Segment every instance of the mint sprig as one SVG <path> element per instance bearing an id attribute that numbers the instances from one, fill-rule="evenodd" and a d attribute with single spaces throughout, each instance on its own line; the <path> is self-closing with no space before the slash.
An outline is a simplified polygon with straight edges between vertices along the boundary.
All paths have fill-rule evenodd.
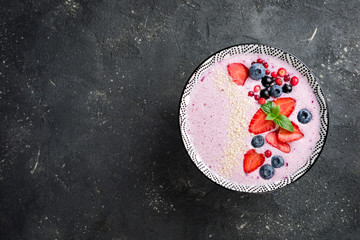
<path id="1" fill-rule="evenodd" d="M 270 114 L 271 113 L 273 108 L 275 105 L 272 101 L 270 101 L 266 103 L 261 106 L 261 108 L 266 114 Z"/>
<path id="2" fill-rule="evenodd" d="M 274 122 L 282 128 L 287 130 L 291 132 L 294 132 L 293 126 L 291 122 L 285 115 L 279 114 L 277 118 L 274 119 Z"/>
<path id="3" fill-rule="evenodd" d="M 261 108 L 265 114 L 267 114 L 266 120 L 271 120 L 273 121 L 282 128 L 287 130 L 291 132 L 294 132 L 293 126 L 291 122 L 285 115 L 281 114 L 280 113 L 280 106 L 276 106 L 272 101 L 269 101 L 261 106 Z"/>

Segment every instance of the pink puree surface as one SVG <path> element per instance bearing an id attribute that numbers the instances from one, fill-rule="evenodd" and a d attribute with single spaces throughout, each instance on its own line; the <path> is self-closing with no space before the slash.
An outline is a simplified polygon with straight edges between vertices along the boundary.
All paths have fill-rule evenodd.
<path id="1" fill-rule="evenodd" d="M 314 93 L 307 81 L 295 68 L 283 61 L 267 55 L 249 54 L 242 54 L 229 57 L 218 63 L 201 76 L 202 81 L 198 81 L 194 87 L 191 93 L 189 102 L 187 106 L 188 126 L 187 131 L 198 157 L 216 174 L 221 176 L 233 182 L 248 185 L 260 185 L 266 183 L 280 181 L 295 172 L 304 165 L 309 158 L 319 138 L 320 119 L 319 112 L 319 106 Z M 289 144 L 291 148 L 291 153 L 284 153 L 268 144 L 266 141 L 263 147 L 254 149 L 259 153 L 263 153 L 268 149 L 272 151 L 272 156 L 277 155 L 282 156 L 285 162 L 284 166 L 280 168 L 275 168 L 275 174 L 271 179 L 267 180 L 262 179 L 259 174 L 259 168 L 249 174 L 245 174 L 243 168 L 243 156 L 248 149 L 252 149 L 251 140 L 254 135 L 249 133 L 237 141 L 244 141 L 246 145 L 246 151 L 242 151 L 238 153 L 237 158 L 238 160 L 232 170 L 230 175 L 223 174 L 218 170 L 223 166 L 219 159 L 224 158 L 223 149 L 225 144 L 230 138 L 227 131 L 229 120 L 230 105 L 229 100 L 225 94 L 218 87 L 211 76 L 211 72 L 220 71 L 227 74 L 227 66 L 229 63 L 238 62 L 242 63 L 249 68 L 252 62 L 259 58 L 265 60 L 269 65 L 268 69 L 272 72 L 277 70 L 282 67 L 286 69 L 290 76 L 296 75 L 299 79 L 299 84 L 295 86 L 290 94 L 283 93 L 280 97 L 293 97 L 296 101 L 296 105 L 294 110 L 289 119 L 297 124 L 305 137 Z M 304 108 L 308 109 L 312 114 L 312 120 L 307 124 L 301 124 L 297 119 L 297 113 Z M 252 117 L 261 106 L 252 97 L 247 97 L 252 99 L 249 108 L 247 121 L 245 125 L 248 126 Z M 255 85 L 259 85 L 263 88 L 261 84 L 261 80 L 257 81 L 253 80 L 249 77 L 244 86 L 238 86 L 238 88 L 245 88 L 247 92 L 253 90 Z M 265 164 L 271 164 L 271 157 L 265 159 Z M 261 134 L 264 138 L 268 132 Z"/>

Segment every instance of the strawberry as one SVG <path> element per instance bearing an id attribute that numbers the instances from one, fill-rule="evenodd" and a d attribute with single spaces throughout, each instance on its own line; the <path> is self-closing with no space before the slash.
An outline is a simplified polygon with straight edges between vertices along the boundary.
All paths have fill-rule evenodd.
<path id="1" fill-rule="evenodd" d="M 268 143 L 274 147 L 282 151 L 282 152 L 289 153 L 290 151 L 290 145 L 286 143 L 282 142 L 281 143 L 278 139 L 278 131 L 274 131 L 269 133 L 268 133 L 265 138 Z"/>
<path id="2" fill-rule="evenodd" d="M 247 153 L 244 154 L 243 166 L 244 170 L 245 173 L 249 173 L 252 172 L 262 165 L 264 163 L 265 159 L 264 155 L 262 154 L 257 153 L 254 149 L 250 149 Z"/>
<path id="3" fill-rule="evenodd" d="M 281 128 L 279 130 L 278 136 L 278 140 L 282 142 L 290 142 L 298 140 L 304 137 L 304 135 L 300 130 L 298 126 L 293 122 L 291 122 L 293 126 L 294 130 L 294 132 L 291 132 L 285 129 Z"/>
<path id="4" fill-rule="evenodd" d="M 229 75 L 232 77 L 233 81 L 234 82 L 238 85 L 244 86 L 246 80 L 249 76 L 249 69 L 244 65 L 240 63 L 232 63 L 227 66 L 227 67 Z"/>
<path id="5" fill-rule="evenodd" d="M 296 101 L 295 99 L 291 98 L 279 98 L 273 101 L 276 106 L 280 106 L 280 114 L 282 114 L 286 116 L 287 117 L 289 117 L 293 111 L 295 107 Z"/>
<path id="6" fill-rule="evenodd" d="M 249 129 L 248 129 L 250 133 L 258 134 L 266 132 L 272 130 L 274 127 L 275 129 L 275 124 L 273 121 L 269 120 L 265 120 L 265 119 L 267 115 L 263 112 L 264 111 L 260 108 L 254 115 L 251 121 L 250 122 Z"/>

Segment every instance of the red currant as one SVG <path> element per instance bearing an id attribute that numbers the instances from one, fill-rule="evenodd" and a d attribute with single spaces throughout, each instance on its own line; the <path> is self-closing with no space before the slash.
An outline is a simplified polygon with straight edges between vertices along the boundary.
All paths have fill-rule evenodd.
<path id="1" fill-rule="evenodd" d="M 264 153 L 267 158 L 269 158 L 272 154 L 273 153 L 269 150 L 266 150 L 265 153 Z"/>
<path id="2" fill-rule="evenodd" d="M 290 77 L 289 74 L 286 74 L 284 77 L 284 81 L 286 82 L 290 81 Z"/>
<path id="3" fill-rule="evenodd" d="M 254 98 L 257 102 L 259 99 L 259 95 L 254 95 Z"/>
<path id="4" fill-rule="evenodd" d="M 270 72 L 267 68 L 265 72 L 267 76 L 268 74 L 269 76 Z"/>
<path id="5" fill-rule="evenodd" d="M 281 78 L 276 78 L 275 83 L 280 86 L 283 84 L 281 83 L 283 83 Z"/>
<path id="6" fill-rule="evenodd" d="M 257 61 L 257 63 L 262 63 L 264 61 L 260 58 L 258 58 Z"/>
<path id="7" fill-rule="evenodd" d="M 290 84 L 293 86 L 295 86 L 299 83 L 299 79 L 295 76 L 294 75 L 291 79 Z"/>
<path id="8" fill-rule="evenodd" d="M 277 77 L 277 72 L 272 72 L 271 75 L 274 79 L 275 78 Z"/>
<path id="9" fill-rule="evenodd" d="M 269 68 L 267 67 L 269 66 L 267 62 L 264 62 L 263 65 L 265 68 Z"/>
<path id="10" fill-rule="evenodd" d="M 287 72 L 286 69 L 282 68 L 281 67 L 278 71 L 278 76 L 283 77 L 285 76 Z"/>
<path id="11" fill-rule="evenodd" d="M 261 86 L 260 85 L 256 85 L 254 88 L 254 92 L 259 92 L 261 90 Z"/>
<path id="12" fill-rule="evenodd" d="M 252 97 L 253 95 L 254 97 L 254 92 L 253 91 L 249 91 L 248 94 L 248 96 Z"/>
<path id="13" fill-rule="evenodd" d="M 265 98 L 259 98 L 258 103 L 262 105 L 266 103 L 266 102 Z"/>
<path id="14" fill-rule="evenodd" d="M 251 65 L 255 64 L 257 62 L 252 62 Z"/>

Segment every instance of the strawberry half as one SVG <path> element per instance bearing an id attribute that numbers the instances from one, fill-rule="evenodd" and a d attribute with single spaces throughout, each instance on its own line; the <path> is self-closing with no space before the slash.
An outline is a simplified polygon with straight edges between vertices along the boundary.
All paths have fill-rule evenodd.
<path id="1" fill-rule="evenodd" d="M 264 111 L 260 108 L 254 115 L 249 125 L 249 129 L 248 129 L 250 133 L 258 134 L 266 132 L 271 130 L 275 128 L 275 124 L 273 121 L 269 120 L 265 120 L 265 119 L 267 115 L 263 112 Z"/>
<path id="2" fill-rule="evenodd" d="M 295 107 L 296 101 L 295 99 L 291 98 L 279 98 L 273 101 L 276 106 L 280 106 L 280 114 L 282 114 L 286 116 L 287 117 L 289 117 L 293 111 Z"/>
<path id="3" fill-rule="evenodd" d="M 227 66 L 227 67 L 229 75 L 232 77 L 233 81 L 234 82 L 238 85 L 244 86 L 246 80 L 249 76 L 249 69 L 244 65 L 240 63 L 232 63 Z"/>
<path id="4" fill-rule="evenodd" d="M 282 142 L 279 141 L 278 136 L 278 131 L 273 131 L 275 132 L 268 133 L 265 138 L 268 143 L 272 146 L 282 151 L 282 152 L 289 153 L 290 151 L 290 145 L 286 143 Z"/>
<path id="5" fill-rule="evenodd" d="M 284 142 L 290 142 L 298 140 L 304 137 L 304 135 L 300 130 L 298 126 L 293 122 L 291 122 L 293 126 L 294 130 L 294 132 L 291 132 L 285 129 L 281 128 L 279 130 L 278 137 L 279 141 Z"/>
<path id="6" fill-rule="evenodd" d="M 243 164 L 244 172 L 247 173 L 253 172 L 255 170 L 259 167 L 264 163 L 265 159 L 264 155 L 262 154 L 257 153 L 254 149 L 250 149 L 246 154 L 245 152 Z"/>

